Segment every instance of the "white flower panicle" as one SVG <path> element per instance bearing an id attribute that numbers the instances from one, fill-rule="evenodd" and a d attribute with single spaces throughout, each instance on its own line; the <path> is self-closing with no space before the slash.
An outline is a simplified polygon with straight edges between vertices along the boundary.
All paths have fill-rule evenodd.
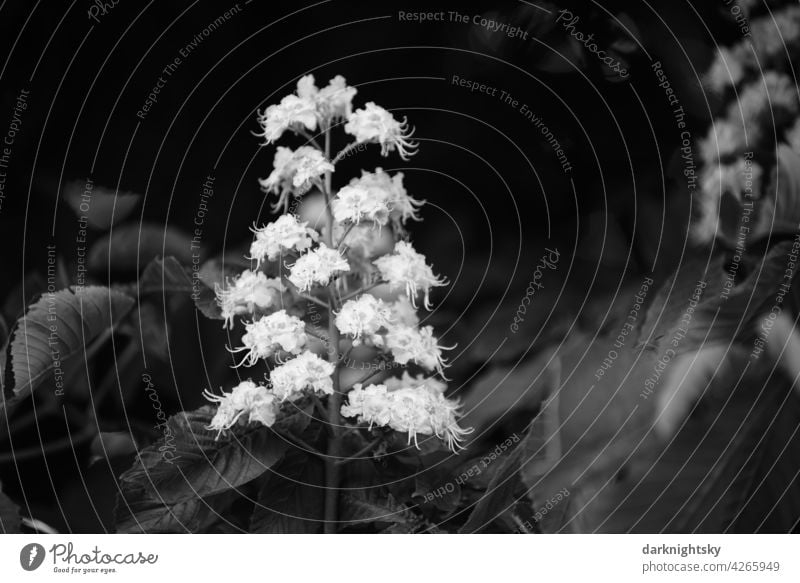
<path id="1" fill-rule="evenodd" d="M 298 96 L 313 101 L 316 107 L 318 118 L 325 122 L 346 118 L 352 114 L 352 100 L 357 92 L 356 88 L 348 86 L 344 77 L 340 75 L 333 77 L 327 86 L 320 89 L 316 87 L 313 75 L 306 75 L 298 83 Z"/>
<path id="2" fill-rule="evenodd" d="M 332 172 L 336 169 L 331 162 L 327 160 L 321 151 L 311 146 L 300 146 L 294 151 L 286 147 L 278 146 L 273 161 L 273 169 L 268 178 L 259 180 L 259 184 L 266 193 L 280 194 L 286 192 L 300 192 L 308 190 L 310 183 L 314 180 L 324 175 L 327 170 Z"/>
<path id="3" fill-rule="evenodd" d="M 433 435 L 445 442 L 449 449 L 456 453 L 461 447 L 460 442 L 473 430 L 460 427 L 457 422 L 459 405 L 457 401 L 446 399 L 439 388 L 417 380 L 411 385 L 403 386 L 404 379 L 392 379 L 392 383 L 395 388 L 390 389 L 387 384 L 363 386 L 357 383 L 348 395 L 348 403 L 342 406 L 341 413 L 346 417 L 356 417 L 358 422 L 368 424 L 370 428 L 375 426 L 386 427 L 408 434 L 408 444 L 413 441 L 419 449 L 418 435 Z"/>
<path id="4" fill-rule="evenodd" d="M 389 216 L 394 226 L 399 229 L 410 219 L 420 221 L 418 211 L 425 201 L 421 201 L 409 196 L 403 185 L 403 173 L 397 173 L 391 176 L 379 167 L 373 173 L 362 171 L 362 177 L 351 179 L 350 186 L 366 189 L 374 199 L 382 201 L 386 205 L 390 212 Z"/>
<path id="5" fill-rule="evenodd" d="M 431 267 L 427 265 L 424 255 L 416 252 L 412 245 L 405 241 L 398 241 L 393 253 L 376 259 L 374 263 L 379 270 L 383 279 L 389 283 L 392 288 L 403 287 L 414 306 L 415 298 L 420 291 L 424 293 L 424 306 L 429 310 L 431 306 L 429 296 L 431 288 L 446 285 L 446 280 L 434 274 Z"/>
<path id="6" fill-rule="evenodd" d="M 390 351 L 395 361 L 399 364 L 404 365 L 413 362 L 429 371 L 435 370 L 442 374 L 446 363 L 441 351 L 455 348 L 438 345 L 438 338 L 433 336 L 433 329 L 430 325 L 420 328 L 401 325 L 396 325 L 390 327 L 385 337 L 384 342 L 386 349 Z"/>
<path id="7" fill-rule="evenodd" d="M 274 261 L 282 254 L 294 251 L 302 252 L 309 248 L 317 241 L 319 236 L 317 232 L 307 226 L 308 222 L 300 222 L 296 216 L 289 214 L 284 214 L 274 221 L 261 228 L 253 229 L 255 236 L 250 248 L 250 259 L 256 260 L 259 267 L 265 260 Z"/>
<path id="8" fill-rule="evenodd" d="M 281 301 L 281 293 L 287 290 L 278 278 L 267 278 L 264 273 L 245 270 L 235 278 L 227 281 L 227 285 L 223 288 L 216 286 L 217 303 L 221 310 L 221 315 L 225 321 L 224 326 L 232 329 L 234 316 L 253 315 L 257 310 L 264 311 L 280 306 Z"/>
<path id="9" fill-rule="evenodd" d="M 288 361 L 272 370 L 270 377 L 272 391 L 280 400 L 295 400 L 303 395 L 304 391 L 309 390 L 319 393 L 328 394 L 333 394 L 333 384 L 331 376 L 335 370 L 335 366 L 309 351 L 305 351 L 295 358 Z"/>
<path id="10" fill-rule="evenodd" d="M 340 273 L 349 271 L 350 267 L 347 261 L 336 249 L 332 249 L 321 243 L 317 248 L 303 255 L 291 266 L 288 278 L 300 291 L 307 291 L 314 285 L 327 285 L 334 276 Z"/>
<path id="11" fill-rule="evenodd" d="M 352 336 L 354 340 L 353 344 L 358 345 L 365 339 L 375 344 L 382 344 L 382 338 L 377 334 L 380 329 L 390 326 L 391 322 L 391 309 L 387 304 L 371 295 L 365 294 L 356 299 L 345 302 L 335 319 L 336 326 L 342 333 Z"/>
<path id="12" fill-rule="evenodd" d="M 389 152 L 396 150 L 403 160 L 407 160 L 416 153 L 417 143 L 412 140 L 414 130 L 409 128 L 406 118 L 400 123 L 388 111 L 372 102 L 368 102 L 363 109 L 358 109 L 350 115 L 344 128 L 345 132 L 354 136 L 357 143 L 368 143 L 373 142 L 381 145 L 381 154 L 386 157 Z"/>
<path id="13" fill-rule="evenodd" d="M 307 341 L 304 322 L 298 318 L 290 315 L 283 309 L 253 322 L 246 324 L 246 332 L 242 338 L 243 346 L 230 351 L 234 353 L 248 351 L 240 365 L 254 366 L 260 359 L 267 359 L 280 350 L 296 355 L 300 353 Z"/>
<path id="14" fill-rule="evenodd" d="M 361 220 L 368 220 L 383 226 L 389 221 L 389 209 L 383 199 L 375 194 L 377 193 L 366 188 L 351 185 L 343 187 L 332 201 L 332 210 L 335 220 L 340 223 L 350 222 L 358 224 Z"/>
<path id="15" fill-rule="evenodd" d="M 217 438 L 225 431 L 230 429 L 239 422 L 256 423 L 269 427 L 275 423 L 279 407 L 278 399 L 264 385 L 259 385 L 247 379 L 233 388 L 231 392 L 217 395 L 207 390 L 203 393 L 205 398 L 218 405 L 218 409 L 207 428 L 218 432 Z"/>

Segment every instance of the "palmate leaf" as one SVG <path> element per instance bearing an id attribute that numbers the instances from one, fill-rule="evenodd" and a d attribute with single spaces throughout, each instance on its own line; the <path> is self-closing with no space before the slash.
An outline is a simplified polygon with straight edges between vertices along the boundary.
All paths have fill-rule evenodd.
<path id="1" fill-rule="evenodd" d="M 117 512 L 118 520 L 116 526 L 117 533 L 143 533 L 147 534 L 168 533 L 195 533 L 207 531 L 214 523 L 227 522 L 223 515 L 235 499 L 235 492 L 227 492 L 204 498 L 196 498 L 170 505 L 144 497 L 131 502 L 122 512 L 118 505 Z"/>
<path id="2" fill-rule="evenodd" d="M 0 482 L 0 534 L 7 534 L 20 533 L 21 519 L 19 512 L 19 508 L 2 490 L 2 482 Z"/>
<path id="3" fill-rule="evenodd" d="M 105 331 L 109 330 L 125 316 L 133 306 L 134 300 L 121 292 L 100 286 L 91 286 L 78 289 L 74 288 L 43 295 L 17 323 L 6 353 L 6 364 L 3 373 L 3 393 L 6 398 L 14 397 L 18 400 L 28 395 L 42 382 L 53 375 L 54 370 L 58 365 L 62 368 L 72 360 L 82 358 L 88 345 Z"/>
<path id="4" fill-rule="evenodd" d="M 217 433 L 206 428 L 214 415 L 214 408 L 207 406 L 192 412 L 179 413 L 168 420 L 164 430 L 165 437 L 141 451 L 135 465 L 120 476 L 121 490 L 117 505 L 117 520 L 120 525 L 129 525 L 137 520 L 136 512 L 150 513 L 156 507 L 175 508 L 179 512 L 196 516 L 197 508 L 185 502 L 214 496 L 233 490 L 258 477 L 283 458 L 287 444 L 266 427 L 238 427 L 217 438 Z"/>

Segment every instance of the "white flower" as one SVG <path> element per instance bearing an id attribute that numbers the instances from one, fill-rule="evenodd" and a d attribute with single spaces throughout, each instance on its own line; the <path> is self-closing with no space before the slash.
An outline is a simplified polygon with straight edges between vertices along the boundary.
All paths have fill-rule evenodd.
<path id="1" fill-rule="evenodd" d="M 317 126 L 317 119 L 316 106 L 313 100 L 292 94 L 283 98 L 279 104 L 267 107 L 263 114 L 258 111 L 258 121 L 263 131 L 256 135 L 265 139 L 264 145 L 271 144 L 281 137 L 284 132 L 288 129 L 296 132 L 304 127 L 308 130 L 315 130 Z"/>
<path id="2" fill-rule="evenodd" d="M 231 351 L 235 353 L 244 351 L 248 351 L 241 363 L 252 366 L 262 359 L 270 358 L 278 349 L 295 355 L 299 354 L 306 343 L 307 339 L 304 322 L 295 316 L 291 316 L 283 309 L 246 325 L 246 332 L 242 338 L 243 346 Z"/>
<path id="3" fill-rule="evenodd" d="M 413 440 L 419 449 L 418 435 L 434 435 L 444 441 L 451 450 L 455 452 L 461 447 L 459 442 L 473 430 L 459 427 L 457 421 L 459 405 L 457 401 L 446 399 L 438 389 L 424 384 L 418 384 L 390 389 L 385 385 L 371 385 L 364 387 L 360 384 L 356 384 L 348 395 L 348 403 L 342 406 L 341 413 L 347 417 L 356 417 L 358 422 L 381 427 L 387 426 L 396 431 L 408 433 L 408 444 Z"/>
<path id="4" fill-rule="evenodd" d="M 388 111 L 372 102 L 367 102 L 364 109 L 358 109 L 350 115 L 344 129 L 346 133 L 355 136 L 356 143 L 375 142 L 381 144 L 381 152 L 384 157 L 396 149 L 403 160 L 407 159 L 416 152 L 417 143 L 411 140 L 414 131 L 409 129 L 406 119 L 399 123 Z"/>
<path id="5" fill-rule="evenodd" d="M 311 146 L 301 146 L 293 151 L 289 148 L 278 146 L 273 161 L 273 170 L 267 179 L 259 179 L 259 184 L 265 193 L 279 194 L 279 200 L 273 207 L 273 211 L 288 205 L 288 200 L 290 193 L 299 196 L 308 191 L 313 183 L 328 171 L 332 172 L 336 169 L 325 157 L 321 151 Z"/>
<path id="6" fill-rule="evenodd" d="M 255 259 L 258 267 L 266 259 L 274 261 L 283 253 L 294 251 L 301 252 L 309 248 L 318 238 L 318 233 L 312 229 L 307 227 L 308 222 L 300 222 L 295 215 L 286 214 L 259 229 L 253 229 L 255 236 L 250 248 L 250 259 Z"/>
<path id="7" fill-rule="evenodd" d="M 335 220 L 340 223 L 351 222 L 356 224 L 363 220 L 368 220 L 384 226 L 389 220 L 389 210 L 385 202 L 373 191 L 357 186 L 344 186 L 337 194 L 332 203 L 332 209 Z"/>
<path id="8" fill-rule="evenodd" d="M 329 248 L 321 243 L 317 248 L 301 256 L 290 269 L 290 274 L 287 278 L 301 291 L 308 291 L 313 284 L 327 285 L 333 276 L 341 272 L 349 271 L 350 267 L 346 259 L 342 257 L 337 250 Z"/>
<path id="9" fill-rule="evenodd" d="M 248 423 L 256 422 L 268 427 L 272 426 L 275 422 L 279 407 L 278 399 L 263 385 L 258 385 L 247 379 L 233 388 L 231 392 L 220 395 L 216 395 L 207 390 L 203 394 L 210 401 L 218 404 L 218 409 L 207 428 L 218 432 L 218 436 L 224 431 L 229 429 L 242 419 L 246 419 Z"/>
<path id="10" fill-rule="evenodd" d="M 328 394 L 333 394 L 333 384 L 331 376 L 335 370 L 334 365 L 322 359 L 312 352 L 306 351 L 295 358 L 273 369 L 270 376 L 270 380 L 273 393 L 282 400 L 294 400 L 300 397 L 303 391 L 307 389 L 321 393 Z"/>
<path id="11" fill-rule="evenodd" d="M 390 326 L 391 310 L 383 301 L 365 293 L 357 299 L 345 302 L 335 319 L 336 326 L 343 333 L 354 337 L 354 345 L 359 345 L 364 337 L 374 343 L 382 343 L 381 337 L 377 335 L 378 330 Z"/>
<path id="12" fill-rule="evenodd" d="M 427 370 L 436 370 L 441 374 L 445 365 L 445 360 L 442 355 L 442 350 L 448 350 L 452 348 L 438 345 L 438 339 L 433 336 L 433 328 L 429 326 L 418 328 L 400 325 L 390 327 L 384 341 L 387 350 L 389 350 L 397 363 L 403 365 L 412 361 Z"/>
<path id="13" fill-rule="evenodd" d="M 446 285 L 446 280 L 433 274 L 432 268 L 426 264 L 424 255 L 417 253 L 410 243 L 400 240 L 396 245 L 393 253 L 376 259 L 374 263 L 379 270 L 383 279 L 389 283 L 391 288 L 404 287 L 408 296 L 414 305 L 418 291 L 424 292 L 424 304 L 426 309 L 430 309 L 430 301 L 429 294 L 431 288 Z"/>
<path id="14" fill-rule="evenodd" d="M 331 120 L 349 117 L 352 112 L 352 100 L 357 92 L 356 88 L 347 86 L 345 78 L 339 75 L 330 80 L 328 86 L 318 89 L 315 84 L 313 75 L 306 75 L 298 83 L 298 96 L 312 100 L 316 105 L 318 117 L 324 120 Z"/>
<path id="15" fill-rule="evenodd" d="M 419 324 L 419 318 L 416 310 L 406 295 L 400 295 L 395 301 L 390 304 L 391 314 L 391 319 L 395 325 L 399 325 L 415 327 Z"/>
<path id="16" fill-rule="evenodd" d="M 359 422 L 368 423 L 371 428 L 376 425 L 380 427 L 387 426 L 391 417 L 390 402 L 386 386 L 373 384 L 363 388 L 361 383 L 356 383 L 348 394 L 348 403 L 341 406 L 341 414 L 346 417 L 358 417 Z"/>
<path id="17" fill-rule="evenodd" d="M 237 277 L 228 281 L 225 288 L 216 287 L 217 302 L 221 309 L 221 314 L 225 322 L 224 326 L 232 328 L 234 315 L 252 315 L 257 309 L 263 311 L 276 307 L 281 304 L 281 295 L 286 289 L 278 278 L 267 278 L 264 273 L 245 270 Z"/>
<path id="18" fill-rule="evenodd" d="M 397 173 L 391 176 L 379 167 L 373 173 L 362 171 L 362 177 L 351 179 L 350 186 L 367 189 L 373 197 L 384 202 L 389 210 L 391 219 L 395 227 L 400 228 L 408 219 L 419 220 L 418 211 L 419 207 L 423 205 L 424 201 L 417 200 L 409 196 L 403 185 L 403 173 Z"/>

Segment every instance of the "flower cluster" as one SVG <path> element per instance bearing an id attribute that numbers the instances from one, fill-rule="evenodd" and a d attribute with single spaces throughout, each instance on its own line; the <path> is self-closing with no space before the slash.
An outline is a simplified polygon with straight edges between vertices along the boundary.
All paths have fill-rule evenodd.
<path id="1" fill-rule="evenodd" d="M 408 219 L 419 220 L 418 209 L 424 202 L 415 199 L 409 195 L 403 185 L 403 173 L 397 173 L 391 176 L 379 167 L 373 172 L 362 171 L 362 177 L 351 179 L 350 186 L 365 189 L 373 199 L 385 205 L 389 210 L 389 217 L 396 229 L 401 230 Z"/>
<path id="2" fill-rule="evenodd" d="M 243 346 L 231 351 L 236 352 L 248 351 L 241 364 L 252 366 L 262 359 L 269 358 L 279 350 L 295 355 L 300 353 L 307 340 L 304 322 L 297 317 L 288 315 L 284 309 L 245 325 L 246 331 L 242 338 Z"/>
<path id="3" fill-rule="evenodd" d="M 364 338 L 375 344 L 381 344 L 383 339 L 377 334 L 379 330 L 391 326 L 391 308 L 381 300 L 369 294 L 364 294 L 357 299 L 348 301 L 344 304 L 341 310 L 336 316 L 335 322 L 337 327 L 342 333 L 350 335 L 354 338 L 354 345 L 359 345 Z"/>
<path id="4" fill-rule="evenodd" d="M 446 364 L 442 354 L 442 350 L 453 349 L 438 344 L 438 339 L 433 336 L 433 329 L 430 325 L 420 328 L 409 326 L 397 325 L 390 328 L 384 340 L 386 348 L 390 351 L 396 363 L 405 365 L 412 362 L 430 371 L 436 370 L 439 374 L 443 374 L 443 369 Z"/>
<path id="5" fill-rule="evenodd" d="M 250 259 L 257 261 L 257 268 L 266 260 L 274 261 L 283 253 L 295 251 L 301 252 L 311 247 L 318 239 L 318 233 L 312 229 L 307 227 L 307 222 L 300 222 L 294 215 L 287 214 L 279 216 L 275 221 L 260 228 L 253 229 L 255 236 L 250 248 Z"/>
<path id="6" fill-rule="evenodd" d="M 275 423 L 279 407 L 278 399 L 265 386 L 256 384 L 250 380 L 246 380 L 234 387 L 231 392 L 217 395 L 205 390 L 204 395 L 209 401 L 218 404 L 218 409 L 207 428 L 218 431 L 218 437 L 224 431 L 230 429 L 240 421 L 247 423 L 259 423 L 270 428 Z"/>
<path id="7" fill-rule="evenodd" d="M 363 220 L 368 220 L 383 226 L 388 222 L 389 210 L 385 202 L 364 187 L 350 185 L 342 188 L 332 202 L 332 209 L 335 220 L 340 223 L 352 222 L 356 224 Z"/>
<path id="8" fill-rule="evenodd" d="M 410 382 L 410 376 L 402 379 L 392 379 L 391 383 L 363 386 L 357 383 L 348 395 L 348 403 L 342 406 L 341 412 L 344 417 L 356 417 L 359 423 L 365 423 L 372 427 L 386 427 L 408 434 L 408 443 L 414 442 L 419 448 L 418 435 L 435 436 L 444 441 L 451 450 L 455 451 L 461 447 L 460 442 L 473 430 L 461 428 L 457 422 L 459 405 L 457 401 L 447 399 L 438 384 L 429 384 L 424 380 L 416 379 Z"/>
<path id="9" fill-rule="evenodd" d="M 251 315 L 257 311 L 266 311 L 277 307 L 281 301 L 281 295 L 286 289 L 278 278 L 268 278 L 264 273 L 246 270 L 232 280 L 228 279 L 226 287 L 216 286 L 216 294 L 222 317 L 227 327 L 232 328 L 234 316 Z"/>
<path id="10" fill-rule="evenodd" d="M 411 139 L 415 130 L 410 129 L 405 118 L 399 123 L 388 111 L 372 102 L 367 102 L 364 109 L 358 109 L 350 116 L 344 128 L 345 132 L 354 136 L 357 143 L 377 143 L 381 145 L 381 152 L 384 157 L 389 153 L 396 150 L 402 159 L 406 160 L 416 152 L 417 144 Z"/>
<path id="11" fill-rule="evenodd" d="M 333 394 L 333 385 L 331 376 L 335 370 L 335 366 L 309 351 L 305 351 L 295 358 L 273 369 L 270 376 L 272 392 L 281 400 L 297 400 L 307 389 L 322 394 Z"/>
<path id="12" fill-rule="evenodd" d="M 698 148 L 703 165 L 699 174 L 699 187 L 694 192 L 695 219 L 691 231 L 694 240 L 703 243 L 718 239 L 729 245 L 743 244 L 748 247 L 756 240 L 799 221 L 800 216 L 770 218 L 775 208 L 786 206 L 778 198 L 783 196 L 778 180 L 762 180 L 764 176 L 777 177 L 780 171 L 796 164 L 793 157 L 786 154 L 786 143 L 799 153 L 800 142 L 792 132 L 800 112 L 797 90 L 790 74 L 791 58 L 800 54 L 800 6 L 790 6 L 750 19 L 752 35 L 734 46 L 720 48 L 704 79 L 705 85 L 720 95 L 720 116 L 713 121 L 706 137 L 699 141 Z M 743 232 L 738 228 L 741 219 L 758 225 L 744 230 L 746 241 L 738 241 Z"/>
<path id="13" fill-rule="evenodd" d="M 347 261 L 337 249 L 332 249 L 321 243 L 317 248 L 299 257 L 292 267 L 288 279 L 301 291 L 307 291 L 314 285 L 327 285 L 335 275 L 344 272 L 350 271 L 350 267 Z"/>
<path id="14" fill-rule="evenodd" d="M 374 262 L 381 274 L 382 278 L 394 288 L 402 287 L 413 303 L 419 291 L 424 293 L 424 304 L 426 309 L 430 309 L 430 288 L 446 285 L 446 280 L 435 275 L 431 267 L 427 264 L 424 256 L 416 251 L 410 243 L 400 240 L 396 245 L 393 253 L 379 258 Z"/>
<path id="15" fill-rule="evenodd" d="M 312 184 L 319 184 L 319 180 L 326 172 L 334 172 L 334 165 L 327 160 L 322 152 L 312 146 L 301 146 L 294 151 L 285 147 L 278 147 L 273 160 L 273 169 L 268 178 L 258 180 L 264 193 L 271 193 L 279 195 L 279 201 L 273 206 L 273 210 L 288 209 L 289 194 L 300 196 L 309 190 Z"/>

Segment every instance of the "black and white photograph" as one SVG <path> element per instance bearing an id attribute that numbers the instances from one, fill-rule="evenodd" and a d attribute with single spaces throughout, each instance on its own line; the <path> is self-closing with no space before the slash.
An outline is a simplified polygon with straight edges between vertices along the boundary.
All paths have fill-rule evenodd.
<path id="1" fill-rule="evenodd" d="M 426 546 L 428 576 L 480 581 L 488 577 L 588 577 L 603 580 L 796 580 L 800 503 L 800 4 L 795 0 L 300 1 L 234 0 L 0 0 L 0 534 L 0 570 L 8 581 L 76 576 L 122 581 L 162 576 L 224 577 L 211 555 L 241 554 L 241 576 L 285 556 L 285 576 L 357 577 L 360 544 L 388 582 L 420 576 L 412 550 Z M 428 539 L 371 537 L 378 534 L 482 535 Z M 410 559 L 392 567 L 379 561 L 388 547 Z M 602 543 L 604 564 L 577 558 Z M 340 549 L 324 560 L 315 548 Z"/>

